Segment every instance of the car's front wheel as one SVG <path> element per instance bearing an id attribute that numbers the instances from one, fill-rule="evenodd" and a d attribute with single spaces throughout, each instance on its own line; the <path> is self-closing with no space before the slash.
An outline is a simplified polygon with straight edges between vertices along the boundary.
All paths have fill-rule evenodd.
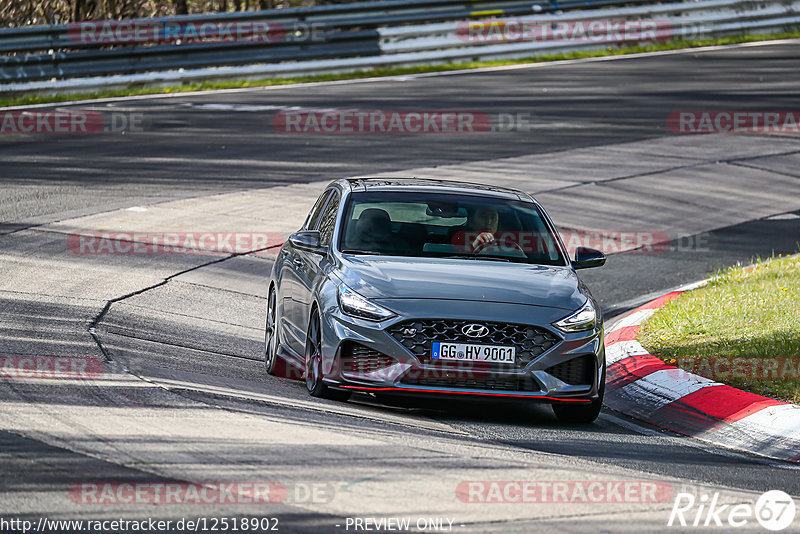
<path id="1" fill-rule="evenodd" d="M 316 311 L 310 318 L 306 341 L 305 354 L 305 378 L 307 389 L 311 396 L 341 401 L 347 400 L 352 392 L 329 388 L 323 381 L 323 371 L 321 333 L 320 319 Z"/>
<path id="2" fill-rule="evenodd" d="M 602 408 L 605 386 L 604 379 L 600 385 L 598 398 L 588 403 L 573 403 L 553 404 L 552 407 L 555 414 L 560 422 L 583 424 L 591 423 L 597 419 Z"/>

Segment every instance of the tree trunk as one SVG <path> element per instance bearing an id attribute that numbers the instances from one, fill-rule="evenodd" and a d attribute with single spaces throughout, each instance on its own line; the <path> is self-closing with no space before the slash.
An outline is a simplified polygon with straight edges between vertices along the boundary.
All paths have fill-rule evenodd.
<path id="1" fill-rule="evenodd" d="M 176 12 L 177 15 L 184 15 L 188 14 L 188 7 L 187 0 L 175 0 Z"/>
<path id="2" fill-rule="evenodd" d="M 86 8 L 85 7 L 84 0 L 74 0 L 73 19 L 76 22 L 84 20 Z"/>

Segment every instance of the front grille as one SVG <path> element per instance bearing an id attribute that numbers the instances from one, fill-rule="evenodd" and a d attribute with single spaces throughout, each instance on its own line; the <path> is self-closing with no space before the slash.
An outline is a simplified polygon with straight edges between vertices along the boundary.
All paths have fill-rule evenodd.
<path id="1" fill-rule="evenodd" d="M 389 367 L 395 363 L 394 359 L 375 350 L 360 344 L 351 342 L 347 342 L 342 346 L 341 357 L 341 365 L 343 374 L 356 375 L 360 375 L 377 371 Z"/>
<path id="2" fill-rule="evenodd" d="M 463 320 L 411 320 L 394 325 L 387 330 L 391 335 L 423 363 L 437 363 L 447 365 L 439 360 L 431 360 L 432 341 L 469 343 L 478 344 L 516 346 L 516 365 L 500 364 L 491 364 L 494 369 L 522 368 L 559 342 L 559 338 L 545 329 L 529 325 L 469 321 Z M 480 324 L 489 328 L 489 334 L 482 338 L 467 337 L 461 329 L 468 324 Z M 455 364 L 463 362 L 451 362 Z"/>
<path id="3" fill-rule="evenodd" d="M 545 372 L 570 385 L 589 385 L 593 384 L 593 377 L 595 368 L 594 357 L 590 356 L 582 356 L 561 363 L 546 369 Z"/>
<path id="4" fill-rule="evenodd" d="M 528 377 L 506 377 L 494 376 L 496 377 L 478 378 L 449 378 L 441 377 L 437 378 L 433 377 L 405 378 L 401 381 L 402 385 L 433 387 L 443 387 L 453 389 L 460 389 L 464 388 L 473 389 L 486 389 L 506 391 L 513 391 L 536 392 L 540 390 L 536 383 Z"/>

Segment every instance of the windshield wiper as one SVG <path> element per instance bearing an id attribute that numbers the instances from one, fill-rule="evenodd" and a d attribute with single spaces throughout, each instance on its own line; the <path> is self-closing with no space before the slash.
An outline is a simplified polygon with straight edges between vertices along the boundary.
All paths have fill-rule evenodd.
<path id="1" fill-rule="evenodd" d="M 351 249 L 344 249 L 340 251 L 343 253 L 352 254 L 375 255 L 383 255 L 383 253 L 381 252 L 369 250 Z"/>
<path id="2" fill-rule="evenodd" d="M 498 261 L 508 262 L 512 261 L 508 258 L 496 256 L 474 255 L 447 255 L 449 256 L 442 256 L 446 258 L 459 259 L 483 260 Z"/>

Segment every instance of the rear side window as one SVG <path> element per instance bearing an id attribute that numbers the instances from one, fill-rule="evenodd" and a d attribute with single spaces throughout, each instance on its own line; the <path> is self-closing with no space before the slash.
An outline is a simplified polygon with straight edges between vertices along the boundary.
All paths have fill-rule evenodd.
<path id="1" fill-rule="evenodd" d="M 339 199 L 339 195 L 334 192 L 321 217 L 318 229 L 320 233 L 320 245 L 327 246 L 330 244 L 336 221 L 336 217 L 340 203 Z"/>

